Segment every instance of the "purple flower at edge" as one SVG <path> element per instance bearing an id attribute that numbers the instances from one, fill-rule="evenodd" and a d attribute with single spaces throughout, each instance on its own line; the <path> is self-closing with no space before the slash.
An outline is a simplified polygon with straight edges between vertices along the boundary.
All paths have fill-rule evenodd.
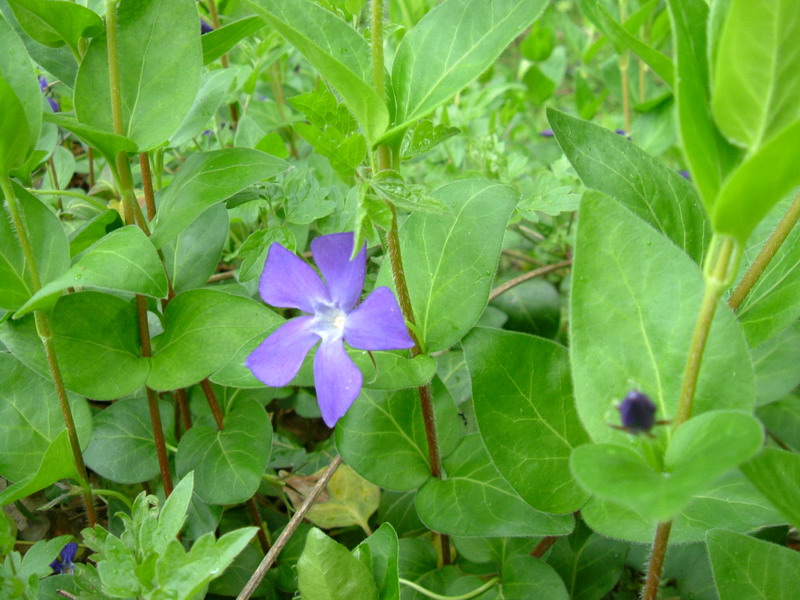
<path id="1" fill-rule="evenodd" d="M 655 416 L 657 408 L 650 398 L 645 394 L 636 390 L 631 390 L 617 407 L 620 413 L 620 418 L 624 429 L 634 434 L 649 432 L 656 423 Z"/>
<path id="2" fill-rule="evenodd" d="M 66 544 L 59 554 L 59 555 L 50 565 L 54 572 L 54 574 L 72 573 L 74 569 L 74 560 L 76 556 L 78 548 L 78 544 L 73 542 Z"/>
<path id="3" fill-rule="evenodd" d="M 38 79 L 41 91 L 54 113 L 60 112 L 60 106 L 57 100 L 47 95 L 47 93 L 49 86 L 47 79 L 44 75 L 39 75 Z"/>
<path id="4" fill-rule="evenodd" d="M 362 247 L 354 259 L 350 260 L 354 241 L 352 232 L 316 237 L 311 244 L 311 251 L 324 279 L 324 283 L 311 267 L 277 242 L 271 245 L 259 285 L 260 296 L 268 304 L 278 307 L 295 308 L 307 314 L 288 321 L 271 334 L 247 357 L 245 364 L 259 380 L 271 387 L 284 387 L 295 377 L 309 351 L 320 342 L 314 358 L 313 370 L 318 402 L 324 422 L 331 428 L 344 415 L 359 394 L 362 384 L 362 374 L 346 353 L 344 342 L 356 349 L 373 351 L 407 349 L 413 346 L 395 296 L 388 287 L 378 287 L 362 302 L 356 306 L 361 295 L 366 273 L 366 246 Z"/>
<path id="5" fill-rule="evenodd" d="M 691 181 L 691 176 L 689 171 L 687 170 L 679 170 L 678 173 L 680 175 L 686 179 Z"/>
<path id="6" fill-rule="evenodd" d="M 212 32 L 214 29 L 211 25 L 201 18 L 200 20 L 201 34 L 202 35 Z"/>
<path id="7" fill-rule="evenodd" d="M 554 133 L 552 129 L 547 129 L 540 131 L 538 135 L 542 137 L 550 138 L 554 137 Z"/>

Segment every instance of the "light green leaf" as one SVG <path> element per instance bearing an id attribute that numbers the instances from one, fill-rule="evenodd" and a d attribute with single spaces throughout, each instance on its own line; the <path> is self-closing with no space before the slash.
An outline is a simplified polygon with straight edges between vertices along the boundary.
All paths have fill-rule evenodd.
<path id="1" fill-rule="evenodd" d="M 535 511 L 519 497 L 497 471 L 483 447 L 478 434 L 471 434 L 464 437 L 459 445 L 451 455 L 442 461 L 447 478 L 442 480 L 431 478 L 418 491 L 416 499 L 417 511 L 421 520 L 431 530 L 468 537 L 566 535 L 574 528 L 572 515 L 553 515 Z"/>
<path id="2" fill-rule="evenodd" d="M 44 112 L 44 120 L 48 123 L 53 123 L 71 132 L 88 145 L 97 150 L 111 163 L 120 152 L 127 152 L 131 153 L 137 151 L 137 144 L 131 139 L 79 122 L 72 118 L 48 112 Z"/>
<path id="3" fill-rule="evenodd" d="M 86 287 L 143 294 L 155 298 L 164 298 L 168 293 L 167 281 L 162 264 L 155 249 L 147 237 L 137 226 L 131 225 L 116 230 L 101 239 L 85 251 L 67 272 L 45 285 L 17 311 L 16 317 L 51 304 L 54 296 L 69 287 Z"/>
<path id="4" fill-rule="evenodd" d="M 183 476 L 161 508 L 158 517 L 158 525 L 150 542 L 142 545 L 152 548 L 157 553 L 162 553 L 168 542 L 176 537 L 184 524 L 194 488 L 194 473 L 190 471 Z"/>
<path id="5" fill-rule="evenodd" d="M 446 0 L 427 13 L 417 25 L 405 35 L 397 50 L 392 69 L 392 81 L 397 103 L 394 125 L 386 137 L 403 130 L 417 120 L 426 116 L 469 84 L 494 62 L 504 49 L 539 16 L 547 4 L 546 0 Z"/>
<path id="6" fill-rule="evenodd" d="M 233 69 L 218 69 L 204 73 L 201 86 L 188 113 L 179 127 L 171 136 L 168 143 L 172 147 L 179 147 L 189 142 L 193 137 L 200 135 L 215 113 L 227 94 L 238 73 Z"/>
<path id="7" fill-rule="evenodd" d="M 446 349 L 461 339 L 477 321 L 486 305 L 499 259 L 504 230 L 519 196 L 511 187 L 487 180 L 461 180 L 442 186 L 432 193 L 433 198 L 445 205 L 451 213 L 447 215 L 411 214 L 401 226 L 401 248 L 405 271 L 417 326 L 428 352 Z M 389 261 L 384 261 L 377 285 L 388 285 L 394 289 Z"/>
<path id="8" fill-rule="evenodd" d="M 137 144 L 140 151 L 150 150 L 165 141 L 177 130 L 190 108 L 200 86 L 202 71 L 202 53 L 196 3 L 192 0 L 121 0 L 117 16 L 117 52 L 119 65 L 123 134 Z M 113 132 L 107 48 L 106 38 L 93 38 L 80 64 L 75 85 L 74 103 L 78 121 L 105 132 Z"/>
<path id="9" fill-rule="evenodd" d="M 583 425 L 593 440 L 628 445 L 628 434 L 613 429 L 608 425 L 619 423 L 614 405 L 634 387 L 649 395 L 658 407 L 657 419 L 671 419 L 675 414 L 688 351 L 703 293 L 703 278 L 697 265 L 679 249 L 639 219 L 611 199 L 586 196 L 582 204 L 577 234 L 570 305 L 571 355 L 577 409 Z M 755 394 L 752 366 L 742 331 L 727 306 L 720 303 L 712 324 L 699 377 L 694 408 L 695 416 L 710 410 L 729 409 L 752 411 Z"/>
<path id="10" fill-rule="evenodd" d="M 222 250 L 228 236 L 229 223 L 227 210 L 223 204 L 215 204 L 205 211 L 180 233 L 174 241 L 163 247 L 165 265 L 174 290 L 177 293 L 205 286 L 208 279 L 216 270 Z"/>
<path id="11" fill-rule="evenodd" d="M 559 539 L 547 556 L 547 563 L 555 569 L 567 586 L 571 600 L 599 600 L 606 597 L 618 582 L 624 568 L 629 548 L 628 544 L 606 538 L 596 533 L 592 533 L 583 525 L 573 535 Z"/>
<path id="12" fill-rule="evenodd" d="M 103 21 L 94 11 L 75 3 L 49 0 L 9 0 L 9 4 L 13 10 L 20 24 L 33 39 L 42 44 L 49 47 L 58 47 L 66 43 L 77 57 L 79 54 L 79 42 L 82 37 L 88 38 L 100 35 L 104 32 Z"/>
<path id="13" fill-rule="evenodd" d="M 398 566 L 399 548 L 398 535 L 390 523 L 384 521 L 379 528 L 360 545 L 365 545 L 370 548 L 372 561 L 372 576 L 378 590 L 380 600 L 400 600 L 399 568 Z"/>
<path id="14" fill-rule="evenodd" d="M 800 354 L 800 322 L 795 321 L 794 325 L 751 350 L 756 379 L 757 406 L 762 406 L 780 399 L 793 391 L 800 383 L 800 371 L 797 367 L 797 358 Z"/>
<path id="15" fill-rule="evenodd" d="M 205 34 L 201 37 L 203 56 L 203 64 L 207 65 L 231 50 L 243 39 L 264 27 L 264 22 L 260 17 L 250 16 L 229 23 L 219 28 Z"/>
<path id="16" fill-rule="evenodd" d="M 154 338 L 150 373 L 147 380 L 148 386 L 156 390 L 171 390 L 189 386 L 199 382 L 223 367 L 245 344 L 264 331 L 280 322 L 280 317 L 261 304 L 251 299 L 209 289 L 197 289 L 178 294 L 168 305 L 164 315 L 164 333 Z"/>
<path id="17" fill-rule="evenodd" d="M 10 171 L 24 164 L 29 152 L 31 143 L 23 106 L 14 90 L 0 74 L 0 175 L 6 177 Z"/>
<path id="18" fill-rule="evenodd" d="M 588 438 L 579 421 L 574 407 L 567 349 L 549 341 L 523 334 L 477 327 L 464 341 L 464 350 L 471 377 L 475 415 L 483 441 L 494 464 L 503 476 L 528 504 L 539 510 L 554 513 L 569 513 L 579 509 L 589 496 L 573 480 L 569 467 L 569 458 L 573 448 L 587 442 Z M 509 439 L 517 440 L 509 445 Z"/>
<path id="19" fill-rule="evenodd" d="M 345 548 L 316 528 L 312 528 L 308 533 L 304 550 L 297 564 L 298 586 L 305 600 L 330 600 L 337 598 L 352 600 L 379 600 L 378 592 L 369 570 Z"/>
<path id="20" fill-rule="evenodd" d="M 181 438 L 176 459 L 176 470 L 181 476 L 194 471 L 195 491 L 199 497 L 210 504 L 236 504 L 244 502 L 253 496 L 257 490 L 269 458 L 272 439 L 272 427 L 264 409 L 256 400 L 246 400 L 236 403 L 231 411 L 225 415 L 223 431 L 204 425 L 195 425 Z"/>
<path id="21" fill-rule="evenodd" d="M 800 554 L 788 548 L 721 529 L 710 531 L 707 538 L 708 549 L 720 600 L 794 600 L 800 587 Z"/>
<path id="22" fill-rule="evenodd" d="M 242 259 L 238 279 L 243 282 L 248 281 L 260 276 L 264 268 L 269 249 L 273 243 L 278 243 L 290 252 L 296 252 L 296 243 L 295 238 L 291 230 L 285 227 L 271 227 L 267 229 L 260 229 L 252 233 L 239 248 L 237 257 Z"/>
<path id="23" fill-rule="evenodd" d="M 800 454 L 776 448 L 767 447 L 757 456 L 741 466 L 741 470 L 755 486 L 789 521 L 795 527 L 800 526 L 800 506 L 797 501 L 800 496 Z"/>
<path id="24" fill-rule="evenodd" d="M 800 17 L 795 0 L 732 0 L 715 57 L 713 94 L 711 105 L 716 122 L 724 134 L 732 141 L 753 151 L 800 117 L 800 52 L 797 41 L 800 36 Z"/>
<path id="25" fill-rule="evenodd" d="M 691 183 L 620 135 L 594 124 L 571 117 L 554 109 L 548 109 L 548 119 L 562 149 L 586 186 L 601 191 L 623 205 L 657 230 L 663 233 L 699 264 L 711 237 L 709 222 L 702 204 Z"/>
<path id="26" fill-rule="evenodd" d="M 134 484 L 152 479 L 160 473 L 147 399 L 140 397 L 118 400 L 97 414 L 94 419 L 91 442 L 84 453 L 84 458 L 88 467 L 106 479 L 121 484 Z M 168 402 L 159 400 L 162 429 L 166 432 L 172 432 L 174 425 L 174 409 Z"/>
<path id="27" fill-rule="evenodd" d="M 757 414 L 771 435 L 775 436 L 788 447 L 796 452 L 800 452 L 800 395 L 789 395 L 758 409 Z"/>
<path id="28" fill-rule="evenodd" d="M 247 0 L 250 5 L 279 33 L 300 51 L 341 96 L 359 122 L 370 146 L 383 134 L 389 122 L 389 114 L 385 103 L 375 91 L 372 85 L 372 67 L 370 49 L 365 39 L 354 29 L 337 16 L 309 0 Z"/>
<path id="29" fill-rule="evenodd" d="M 158 197 L 159 211 L 154 224 L 151 240 L 157 249 L 173 239 L 211 206 L 224 200 L 247 187 L 283 172 L 289 167 L 284 161 L 262 152 L 245 148 L 229 148 L 220 150 L 192 154 L 182 166 L 171 183 Z"/>
<path id="30" fill-rule="evenodd" d="M 570 598 L 564 583 L 556 571 L 547 563 L 532 556 L 518 555 L 510 558 L 503 566 L 502 573 L 501 598 L 513 599 L 518 598 L 539 598 L 551 600 L 566 600 Z"/>

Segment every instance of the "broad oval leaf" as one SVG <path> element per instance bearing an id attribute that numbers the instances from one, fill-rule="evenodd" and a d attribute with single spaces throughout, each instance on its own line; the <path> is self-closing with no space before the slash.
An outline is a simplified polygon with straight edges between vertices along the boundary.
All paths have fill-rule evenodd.
<path id="1" fill-rule="evenodd" d="M 23 29 L 36 41 L 48 47 L 57 47 L 66 43 L 76 56 L 79 52 L 79 43 L 81 38 L 88 38 L 100 35 L 104 32 L 104 24 L 99 15 L 92 10 L 76 3 L 48 0 L 8 0 L 10 5 Z"/>
<path id="2" fill-rule="evenodd" d="M 202 36 L 203 64 L 207 65 L 226 53 L 236 46 L 241 40 L 263 28 L 265 24 L 261 18 L 256 16 L 250 16 L 229 23 Z"/>
<path id="3" fill-rule="evenodd" d="M 767 447 L 757 456 L 740 467 L 745 475 L 756 487 L 786 518 L 795 527 L 800 526 L 800 507 L 796 501 L 800 494 L 800 454 L 782 449 Z"/>

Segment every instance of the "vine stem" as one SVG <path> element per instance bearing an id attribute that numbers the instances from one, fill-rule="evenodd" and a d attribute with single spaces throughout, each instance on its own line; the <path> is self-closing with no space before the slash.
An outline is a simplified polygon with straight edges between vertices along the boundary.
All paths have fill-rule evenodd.
<path id="1" fill-rule="evenodd" d="M 323 490 L 342 462 L 341 457 L 337 455 L 332 461 L 315 485 L 300 507 L 294 514 L 271 548 L 238 596 L 236 600 L 248 600 L 260 583 L 275 560 L 298 527 L 318 496 Z"/>
<path id="2" fill-rule="evenodd" d="M 124 135 L 117 41 L 117 17 L 116 0 L 105 0 L 110 97 L 113 127 L 116 134 Z M 130 225 L 136 221 L 141 230 L 149 237 L 149 228 L 135 197 L 131 169 L 127 154 L 123 151 L 116 156 L 115 180 L 123 203 L 125 224 Z M 173 486 L 157 395 L 153 390 L 145 386 L 156 451 L 164 490 L 167 497 L 172 493 Z M 136 294 L 136 301 L 142 357 L 149 358 L 152 354 L 146 302 L 144 296 Z"/>
<path id="3" fill-rule="evenodd" d="M 56 354 L 48 316 L 44 311 L 37 310 L 34 315 L 37 331 L 43 343 L 48 364 L 58 398 L 59 405 L 67 432 L 77 472 L 83 492 L 89 526 L 94 527 L 96 518 L 91 487 L 82 454 L 75 424 Z M 41 281 L 23 215 L 15 195 L 10 178 L 4 174 L 0 179 L 0 185 L 11 215 L 12 221 L 23 251 L 34 293 L 41 289 Z"/>
<path id="4" fill-rule="evenodd" d="M 393 218 L 387 238 L 388 251 L 393 278 L 401 310 L 406 321 L 412 325 L 416 324 L 403 265 L 396 207 L 392 203 L 388 203 Z M 386 102 L 386 90 L 384 60 L 384 0 L 372 0 L 371 9 L 371 47 L 374 89 L 380 98 Z M 432 391 L 429 383 L 418 388 L 428 448 L 431 475 L 439 480 L 442 476 L 442 467 L 433 406 Z M 392 168 L 392 153 L 389 147 L 383 144 L 377 147 L 377 172 Z M 443 565 L 451 563 L 449 536 L 439 533 Z M 416 357 L 422 353 L 421 343 L 411 326 L 408 332 L 415 344 L 411 351 L 412 357 Z"/>
<path id="5" fill-rule="evenodd" d="M 217 7 L 216 0 L 208 0 L 207 2 L 208 8 L 214 29 L 220 29 L 221 23 Z M 235 103 L 229 103 L 229 109 L 233 130 L 237 127 L 239 118 L 238 114 L 238 110 Z M 229 68 L 229 60 L 227 52 L 220 57 L 220 62 L 223 68 Z"/>
<path id="6" fill-rule="evenodd" d="M 731 237 L 714 235 L 705 270 L 705 288 L 702 302 L 692 337 L 679 395 L 679 403 L 673 426 L 673 432 L 691 417 L 696 389 L 705 348 L 719 301 L 735 274 L 740 252 L 737 242 Z M 658 523 L 650 558 L 645 585 L 642 596 L 642 600 L 656 600 L 668 544 L 672 521 Z"/>
<path id="7" fill-rule="evenodd" d="M 461 595 L 455 596 L 448 596 L 439 594 L 431 591 L 409 580 L 402 578 L 398 579 L 400 583 L 416 591 L 425 596 L 434 600 L 470 600 L 479 596 L 489 589 L 494 586 L 500 581 L 499 577 L 494 577 L 484 583 L 481 587 Z"/>
<path id="8" fill-rule="evenodd" d="M 732 310 L 737 311 L 757 281 L 763 273 L 800 218 L 800 195 L 798 195 L 766 242 L 758 255 L 730 297 L 728 303 Z"/>
<path id="9" fill-rule="evenodd" d="M 500 295 L 520 284 L 530 279 L 547 274 L 562 268 L 570 266 L 572 262 L 571 258 L 563 261 L 542 267 L 525 273 L 504 283 L 492 290 L 489 297 L 489 301 L 491 301 Z"/>

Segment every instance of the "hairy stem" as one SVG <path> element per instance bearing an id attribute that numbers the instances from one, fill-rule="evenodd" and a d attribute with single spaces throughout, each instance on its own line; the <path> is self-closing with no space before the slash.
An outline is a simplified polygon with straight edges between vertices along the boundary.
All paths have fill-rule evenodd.
<path id="1" fill-rule="evenodd" d="M 780 222 L 767 240 L 762 249 L 730 297 L 728 303 L 732 310 L 737 311 L 749 293 L 790 233 L 800 217 L 800 195 L 798 195 Z"/>
<path id="2" fill-rule="evenodd" d="M 75 424 L 56 354 L 48 316 L 42 311 L 35 311 L 36 327 L 44 347 L 49 369 L 53 380 L 58 399 L 59 405 L 67 432 L 76 468 L 83 491 L 89 526 L 93 527 L 96 522 L 96 514 L 94 509 L 93 498 L 88 476 L 82 454 Z M 22 211 L 18 203 L 9 176 L 1 176 L 0 183 L 22 250 L 34 293 L 41 289 L 41 280 Z"/>
<path id="3" fill-rule="evenodd" d="M 670 533 L 672 522 L 671 521 L 658 524 L 649 563 L 647 576 L 642 595 L 642 600 L 656 600 L 658 595 L 658 591 Z"/>
<path id="4" fill-rule="evenodd" d="M 504 283 L 492 290 L 489 297 L 490 301 L 516 286 L 530 279 L 541 276 L 559 269 L 570 266 L 572 262 L 571 258 L 563 261 L 542 267 L 525 273 Z"/>

